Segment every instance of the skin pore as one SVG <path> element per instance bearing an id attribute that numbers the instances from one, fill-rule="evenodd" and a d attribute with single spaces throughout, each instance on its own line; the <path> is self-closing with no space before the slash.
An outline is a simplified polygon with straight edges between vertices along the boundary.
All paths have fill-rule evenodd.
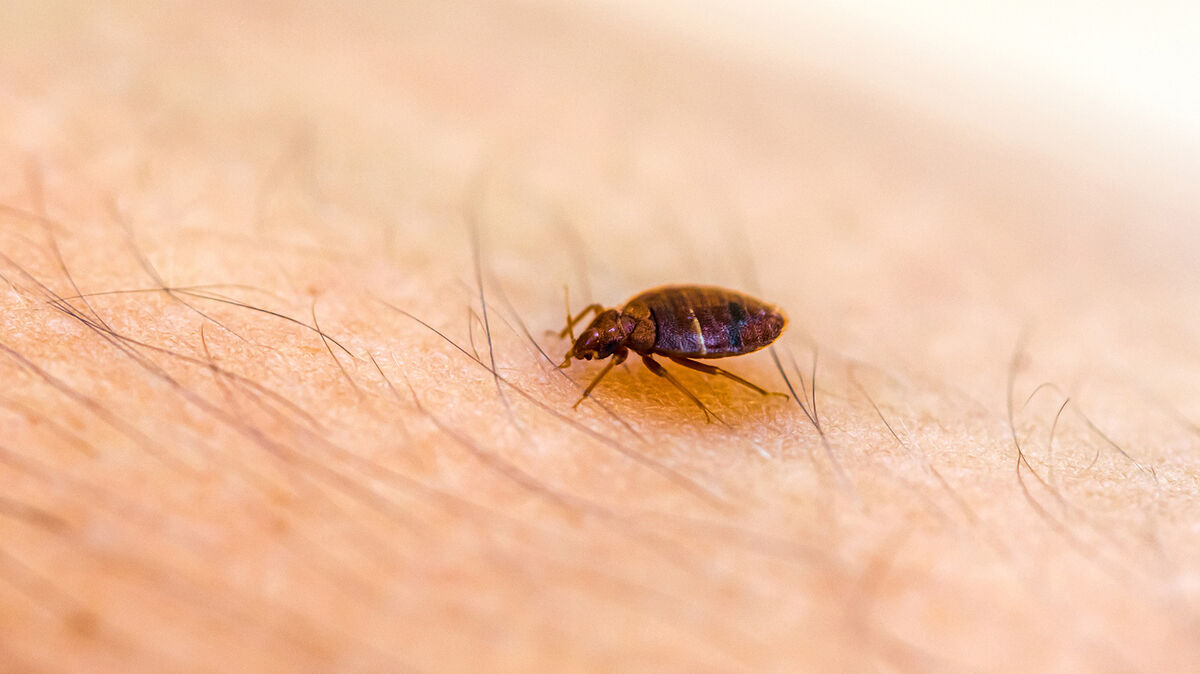
<path id="1" fill-rule="evenodd" d="M 0 670 L 25 670 L 750 671 L 1178 670 L 1200 658 L 1200 388 L 1200 285 L 1188 232 L 1200 205 L 1159 201 L 1023 148 L 1002 148 L 908 116 L 826 78 L 719 59 L 636 28 L 524 4 L 445 3 L 174 6 L 5 3 L 0 23 L 0 453 Z M 786 309 L 791 322 L 775 349 L 719 363 L 789 401 L 666 363 L 665 367 L 729 425 L 708 424 L 691 401 L 633 360 L 614 369 L 586 403 L 570 408 L 601 363 L 562 369 L 565 284 L 575 312 L 594 301 L 611 308 L 650 286 L 709 282 L 745 291 Z"/>

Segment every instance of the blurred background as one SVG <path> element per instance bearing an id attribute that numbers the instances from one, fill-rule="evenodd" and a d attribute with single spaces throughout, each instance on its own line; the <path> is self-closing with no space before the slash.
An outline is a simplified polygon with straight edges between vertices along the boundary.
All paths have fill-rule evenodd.
<path id="1" fill-rule="evenodd" d="M 1091 158 L 1087 166 L 1105 177 L 1136 181 L 1146 191 L 1175 198 L 1194 198 L 1200 156 L 1200 5 L 1188 2 L 1111 0 L 1084 2 L 893 0 L 749 0 L 733 3 L 716 0 L 586 0 L 595 10 L 625 14 L 630 21 L 654 23 L 666 30 L 753 59 L 767 59 L 850 85 L 940 122 L 949 123 L 1001 143 L 1041 146 L 1043 152 L 1076 162 L 1082 154 Z"/>

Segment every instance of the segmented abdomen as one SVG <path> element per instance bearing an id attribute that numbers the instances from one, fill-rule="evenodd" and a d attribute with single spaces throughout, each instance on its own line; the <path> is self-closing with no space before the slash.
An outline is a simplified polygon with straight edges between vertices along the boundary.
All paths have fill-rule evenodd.
<path id="1" fill-rule="evenodd" d="M 627 304 L 643 303 L 649 309 L 656 325 L 655 353 L 693 358 L 717 358 L 745 354 L 767 346 L 779 336 L 786 323 L 786 318 L 778 309 L 758 299 L 723 288 L 707 286 L 667 286 L 645 291 Z"/>

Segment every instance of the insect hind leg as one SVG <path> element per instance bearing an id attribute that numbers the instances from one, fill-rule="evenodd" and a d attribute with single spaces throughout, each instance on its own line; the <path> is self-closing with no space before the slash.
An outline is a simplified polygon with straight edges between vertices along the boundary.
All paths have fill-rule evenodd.
<path id="1" fill-rule="evenodd" d="M 719 422 L 725 425 L 729 425 L 715 413 L 710 410 L 700 399 L 686 388 L 658 362 L 654 360 L 648 355 L 642 355 L 643 364 L 653 373 L 665 379 L 684 394 L 704 412 L 706 421 L 711 423 L 710 417 L 714 418 Z"/>
<path id="2" fill-rule="evenodd" d="M 678 364 L 703 373 L 713 375 L 722 376 L 732 380 L 764 396 L 777 396 L 788 398 L 787 394 L 769 391 L 762 388 L 744 379 L 739 376 L 718 367 L 701 363 L 688 358 L 672 356 L 671 360 Z"/>

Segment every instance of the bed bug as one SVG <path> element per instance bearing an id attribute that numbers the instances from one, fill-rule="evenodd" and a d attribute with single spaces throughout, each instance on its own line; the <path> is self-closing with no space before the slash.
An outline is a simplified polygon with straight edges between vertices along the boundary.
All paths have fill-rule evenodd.
<path id="1" fill-rule="evenodd" d="M 568 310 L 567 325 L 559 335 L 560 339 L 570 335 L 573 342 L 559 368 L 569 367 L 572 358 L 582 360 L 613 358 L 586 388 L 576 406 L 583 402 L 614 366 L 623 362 L 631 351 L 641 356 L 643 363 L 652 373 L 665 379 L 703 410 L 707 419 L 711 413 L 699 398 L 689 391 L 652 356 L 663 356 L 680 365 L 708 374 L 726 377 L 763 395 L 786 395 L 770 392 L 726 370 L 696 361 L 748 354 L 772 344 L 784 330 L 787 320 L 783 312 L 774 306 L 743 293 L 715 286 L 672 285 L 651 289 L 632 298 L 619 310 L 592 303 L 573 318 Z M 574 337 L 573 327 L 593 311 L 596 316 L 578 338 Z"/>

